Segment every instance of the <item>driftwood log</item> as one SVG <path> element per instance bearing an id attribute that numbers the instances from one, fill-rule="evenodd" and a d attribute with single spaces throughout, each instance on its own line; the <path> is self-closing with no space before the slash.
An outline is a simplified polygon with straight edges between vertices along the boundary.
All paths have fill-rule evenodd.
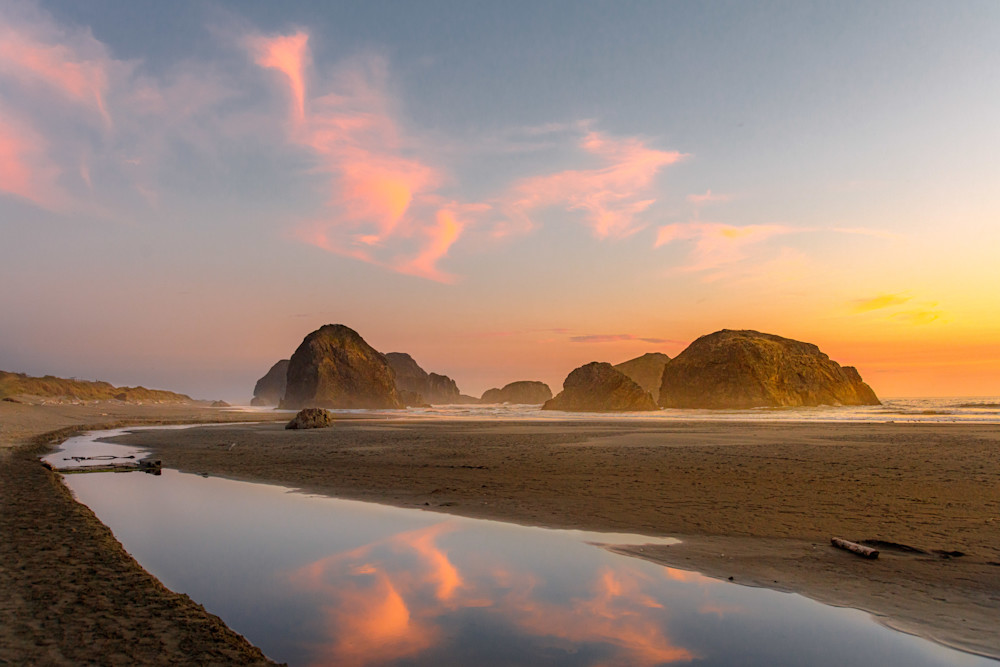
<path id="1" fill-rule="evenodd" d="M 879 550 L 833 536 L 831 540 L 831 544 L 835 547 L 846 550 L 868 559 L 877 559 L 879 555 Z"/>

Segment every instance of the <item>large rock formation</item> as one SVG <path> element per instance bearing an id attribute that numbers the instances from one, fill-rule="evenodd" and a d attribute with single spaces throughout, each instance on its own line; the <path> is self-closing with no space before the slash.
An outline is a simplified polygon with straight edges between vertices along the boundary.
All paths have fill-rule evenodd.
<path id="1" fill-rule="evenodd" d="M 428 373 L 407 353 L 392 352 L 385 355 L 388 362 L 395 373 L 397 390 L 401 390 L 414 393 L 422 397 L 424 402 L 432 404 L 452 404 L 460 402 L 460 392 L 455 381 L 447 376 L 434 373 Z"/>
<path id="2" fill-rule="evenodd" d="M 287 372 L 290 361 L 286 359 L 279 361 L 272 366 L 265 375 L 258 380 L 255 386 L 251 406 L 277 406 L 285 395 Z"/>
<path id="3" fill-rule="evenodd" d="M 501 389 L 493 388 L 485 391 L 479 403 L 488 404 L 502 403 L 535 405 L 544 403 L 553 397 L 548 384 L 538 381 L 516 381 L 506 385 Z"/>
<path id="4" fill-rule="evenodd" d="M 565 380 L 563 391 L 543 405 L 542 409 L 551 410 L 598 412 L 621 411 L 641 411 L 656 410 L 657 407 L 650 394 L 644 390 L 630 378 L 615 369 L 609 363 L 591 362 L 572 371 Z"/>
<path id="5" fill-rule="evenodd" d="M 658 400 L 662 379 L 663 369 L 670 359 L 665 353 L 647 353 L 639 357 L 618 364 L 613 367 L 630 378 L 651 394 L 654 400 Z"/>
<path id="6" fill-rule="evenodd" d="M 329 324 L 307 335 L 291 358 L 288 366 L 286 392 L 279 406 L 286 409 L 299 409 L 307 407 L 361 409 L 402 408 L 395 386 L 394 374 L 385 357 L 366 343 L 360 335 L 346 326 Z"/>
<path id="7" fill-rule="evenodd" d="M 660 405 L 671 408 L 696 408 L 741 409 L 759 407 L 838 405 L 876 405 L 880 403 L 872 389 L 864 383 L 854 367 L 843 367 L 831 360 L 814 345 L 754 331 L 723 330 L 699 338 L 664 367 L 659 399 Z"/>

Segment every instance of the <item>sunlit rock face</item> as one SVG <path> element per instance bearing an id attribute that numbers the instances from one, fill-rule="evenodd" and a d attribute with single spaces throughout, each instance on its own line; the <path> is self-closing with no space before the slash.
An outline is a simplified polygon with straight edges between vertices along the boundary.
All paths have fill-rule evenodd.
<path id="1" fill-rule="evenodd" d="M 512 404 L 535 405 L 542 404 L 552 398 L 552 393 L 547 384 L 539 381 L 516 381 L 506 385 L 500 389 L 494 388 L 486 390 L 479 401 L 484 404 L 496 404 L 505 403 Z"/>
<path id="2" fill-rule="evenodd" d="M 658 400 L 662 377 L 663 369 L 670 360 L 668 355 L 661 353 L 647 353 L 639 357 L 618 364 L 613 367 L 630 378 L 653 396 L 654 400 Z"/>
<path id="3" fill-rule="evenodd" d="M 300 409 L 306 407 L 357 409 L 402 408 L 395 386 L 395 376 L 384 355 L 375 350 L 354 330 L 339 324 L 329 324 L 307 335 L 291 358 L 288 366 L 286 393 L 279 406 L 288 409 Z"/>
<path id="4" fill-rule="evenodd" d="M 277 406 L 285 395 L 287 371 L 290 360 L 284 359 L 274 364 L 265 375 L 258 380 L 255 386 L 251 406 Z"/>
<path id="5" fill-rule="evenodd" d="M 411 392 L 422 398 L 422 402 L 433 404 L 451 404 L 460 402 L 460 392 L 454 380 L 447 376 L 434 373 L 427 373 L 408 353 L 392 352 L 385 355 L 388 362 L 395 374 L 397 391 Z"/>
<path id="6" fill-rule="evenodd" d="M 543 405 L 542 409 L 551 410 L 597 412 L 645 411 L 658 409 L 650 394 L 631 379 L 607 363 L 599 362 L 591 362 L 572 371 L 565 380 L 563 391 Z"/>
<path id="7" fill-rule="evenodd" d="M 876 405 L 881 404 L 872 389 L 864 383 L 855 368 L 841 366 L 819 350 L 816 345 L 749 330 L 723 330 L 699 338 L 664 367 L 659 398 L 660 406 L 671 408 L 742 409 L 760 407 L 783 407 L 833 405 Z"/>

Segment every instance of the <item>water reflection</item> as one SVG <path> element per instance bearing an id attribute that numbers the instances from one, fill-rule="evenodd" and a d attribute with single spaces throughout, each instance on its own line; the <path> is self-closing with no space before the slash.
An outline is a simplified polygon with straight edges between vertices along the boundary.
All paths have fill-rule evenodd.
<path id="1" fill-rule="evenodd" d="M 66 483 L 110 528 L 140 563 L 173 590 L 188 594 L 275 659 L 294 665 L 654 665 L 695 663 L 701 665 L 841 665 L 845 664 L 996 665 L 877 625 L 863 612 L 828 607 L 794 595 L 744 587 L 618 555 L 592 545 L 596 542 L 642 543 L 631 537 L 525 527 L 301 494 L 283 488 L 165 471 L 160 478 L 137 474 L 93 473 L 66 476 Z M 90 456 L 106 453 L 82 438 L 67 442 L 64 451 L 82 443 Z"/>
<path id="2" fill-rule="evenodd" d="M 289 574 L 289 581 L 302 595 L 320 595 L 328 641 L 320 649 L 319 664 L 363 665 L 384 663 L 420 654 L 454 636 L 450 631 L 467 611 L 474 608 L 496 628 L 502 627 L 565 651 L 578 651 L 581 645 L 606 645 L 605 652 L 613 648 L 613 662 L 632 665 L 655 665 L 691 660 L 695 654 L 674 644 L 664 633 L 668 614 L 665 606 L 643 591 L 650 585 L 649 577 L 628 568 L 604 566 L 597 571 L 591 581 L 581 584 L 582 593 L 563 600 L 547 600 L 542 582 L 535 573 L 511 570 L 504 562 L 487 553 L 459 570 L 439 541 L 460 529 L 454 520 L 411 531 L 311 562 Z"/>

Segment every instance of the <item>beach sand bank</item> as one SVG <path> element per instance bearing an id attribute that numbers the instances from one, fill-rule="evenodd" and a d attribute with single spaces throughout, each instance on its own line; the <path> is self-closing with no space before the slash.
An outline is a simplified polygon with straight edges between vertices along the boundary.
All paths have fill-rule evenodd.
<path id="1" fill-rule="evenodd" d="M 132 424 L 247 420 L 246 415 L 188 406 L 144 406 L 112 404 L 31 406 L 2 402 L 0 406 L 0 592 L 0 664 L 22 665 L 139 664 L 263 665 L 272 664 L 260 651 L 187 596 L 171 592 L 133 560 L 108 529 L 88 509 L 76 502 L 57 474 L 43 467 L 38 459 L 55 444 L 78 431 Z"/>
<path id="2" fill-rule="evenodd" d="M 682 545 L 622 549 L 624 553 L 744 584 L 793 591 L 827 603 L 865 609 L 890 626 L 979 654 L 999 657 L 1000 574 L 1000 426 L 824 423 L 687 423 L 609 422 L 342 421 L 329 429 L 300 432 L 286 431 L 279 425 L 231 426 L 129 435 L 118 440 L 150 446 L 165 465 L 187 471 L 279 484 L 317 493 L 528 524 L 681 537 Z M 829 546 L 830 537 L 898 543 L 920 551 L 882 547 L 880 559 L 871 562 Z"/>

